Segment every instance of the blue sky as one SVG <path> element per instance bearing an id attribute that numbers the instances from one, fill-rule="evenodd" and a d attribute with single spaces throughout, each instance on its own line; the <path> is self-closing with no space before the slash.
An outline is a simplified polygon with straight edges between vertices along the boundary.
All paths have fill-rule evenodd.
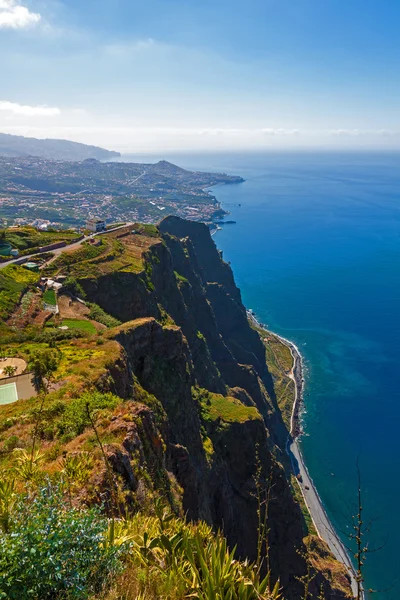
<path id="1" fill-rule="evenodd" d="M 400 3 L 396 0 L 200 0 L 67 0 L 0 0 L 0 131 L 43 137 L 63 137 L 127 151 L 170 149 L 212 149 L 319 147 L 349 147 L 400 148 L 400 44 L 398 30 L 400 23 Z"/>

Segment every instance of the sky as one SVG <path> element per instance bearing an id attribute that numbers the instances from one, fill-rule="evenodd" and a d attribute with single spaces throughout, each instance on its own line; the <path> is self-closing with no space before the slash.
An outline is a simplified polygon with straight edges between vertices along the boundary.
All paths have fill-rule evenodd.
<path id="1" fill-rule="evenodd" d="M 221 150 L 311 148 L 349 148 L 400 149 L 400 0 L 129 0 L 0 0 L 0 132 L 37 137 L 63 138 L 102 146 L 124 152 L 141 152 L 165 150 Z"/>

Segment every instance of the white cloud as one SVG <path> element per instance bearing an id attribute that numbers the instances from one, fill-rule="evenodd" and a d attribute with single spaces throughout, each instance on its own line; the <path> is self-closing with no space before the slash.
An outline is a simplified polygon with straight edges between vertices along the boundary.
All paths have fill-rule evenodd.
<path id="1" fill-rule="evenodd" d="M 0 101 L 0 111 L 7 111 L 17 115 L 30 116 L 52 116 L 59 115 L 61 111 L 58 107 L 37 106 L 19 105 L 21 104 L 5 101 Z"/>
<path id="2" fill-rule="evenodd" d="M 26 7 L 20 4 L 17 4 L 15 0 L 0 0 L 0 29 L 2 28 L 19 29 L 31 26 L 39 22 L 41 18 L 40 14 L 32 12 Z"/>

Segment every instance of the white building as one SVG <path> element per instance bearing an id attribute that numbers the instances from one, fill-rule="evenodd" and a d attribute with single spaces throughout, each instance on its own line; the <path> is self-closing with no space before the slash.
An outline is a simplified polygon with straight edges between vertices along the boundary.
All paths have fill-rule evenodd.
<path id="1" fill-rule="evenodd" d="M 97 232 L 104 231 L 106 230 L 106 226 L 105 221 L 98 219 L 89 219 L 86 223 L 86 229 L 89 229 L 88 230 L 96 233 Z"/>

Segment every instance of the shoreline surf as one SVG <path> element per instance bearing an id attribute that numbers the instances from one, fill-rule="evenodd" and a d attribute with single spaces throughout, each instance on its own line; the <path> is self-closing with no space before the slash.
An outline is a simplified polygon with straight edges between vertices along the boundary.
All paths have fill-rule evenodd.
<path id="1" fill-rule="evenodd" d="M 353 596 L 357 597 L 357 588 L 356 573 L 349 555 L 343 543 L 336 532 L 327 514 L 319 494 L 306 466 L 298 440 L 301 434 L 300 410 L 303 403 L 304 381 L 303 375 L 304 371 L 302 356 L 297 346 L 291 341 L 272 331 L 265 329 L 258 321 L 253 312 L 247 311 L 247 316 L 257 327 L 273 335 L 289 348 L 293 361 L 293 366 L 289 377 L 295 382 L 295 397 L 293 403 L 290 424 L 290 430 L 286 444 L 286 452 L 289 456 L 293 472 L 314 525 L 319 537 L 325 541 L 335 558 L 347 568 L 351 581 Z M 360 599 L 365 600 L 363 591 Z"/>

